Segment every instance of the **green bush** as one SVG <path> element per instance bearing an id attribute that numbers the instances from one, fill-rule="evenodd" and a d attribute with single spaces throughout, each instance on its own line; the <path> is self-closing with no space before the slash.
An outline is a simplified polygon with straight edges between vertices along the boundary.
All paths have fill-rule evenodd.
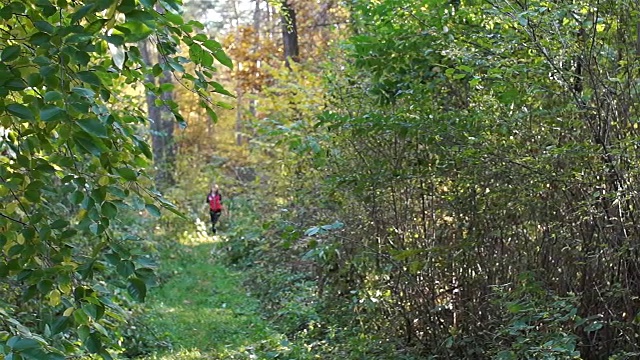
<path id="1" fill-rule="evenodd" d="M 602 324 L 595 322 L 589 322 L 578 315 L 579 299 L 574 293 L 563 296 L 556 295 L 549 291 L 528 272 L 519 277 L 520 283 L 514 286 L 494 286 L 494 305 L 502 309 L 502 317 L 498 321 L 496 329 L 492 331 L 491 350 L 492 357 L 497 360 L 534 359 L 567 359 L 580 359 L 580 354 L 578 347 L 581 338 L 576 334 L 583 329 L 588 332 L 597 330 Z"/>

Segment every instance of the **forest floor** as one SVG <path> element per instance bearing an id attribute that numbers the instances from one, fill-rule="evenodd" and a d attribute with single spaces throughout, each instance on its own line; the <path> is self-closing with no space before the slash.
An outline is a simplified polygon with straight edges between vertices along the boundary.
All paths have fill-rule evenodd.
<path id="1" fill-rule="evenodd" d="M 148 355 L 141 359 L 152 360 L 232 359 L 259 359 L 280 358 L 290 351 L 286 338 L 270 328 L 268 323 L 261 317 L 259 303 L 243 285 L 245 275 L 221 263 L 216 250 L 216 243 L 222 240 L 219 236 L 212 237 L 201 233 L 186 237 L 161 252 L 160 265 L 160 286 L 152 289 L 148 297 L 143 322 L 158 339 L 163 339 L 164 350 Z"/>

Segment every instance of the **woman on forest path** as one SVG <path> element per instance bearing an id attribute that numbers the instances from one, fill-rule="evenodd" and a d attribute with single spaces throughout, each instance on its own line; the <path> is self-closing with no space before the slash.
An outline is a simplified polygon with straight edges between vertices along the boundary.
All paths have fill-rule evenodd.
<path id="1" fill-rule="evenodd" d="M 211 220 L 212 228 L 212 232 L 215 236 L 216 232 L 216 224 L 219 219 L 223 209 L 222 202 L 222 198 L 217 184 L 213 184 L 209 193 L 207 196 L 206 202 L 209 204 L 209 209 Z"/>

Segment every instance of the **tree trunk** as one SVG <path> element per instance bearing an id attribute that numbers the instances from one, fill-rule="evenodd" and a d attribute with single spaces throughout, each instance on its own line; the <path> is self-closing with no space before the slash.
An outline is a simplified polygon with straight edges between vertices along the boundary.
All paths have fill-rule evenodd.
<path id="1" fill-rule="evenodd" d="M 255 0 L 256 3 L 253 16 L 254 40 L 253 51 L 257 53 L 260 48 L 262 17 L 262 11 L 260 7 L 262 0 Z M 252 97 L 249 101 L 249 112 L 254 119 L 257 115 L 256 100 Z M 260 65 L 260 60 L 255 60 L 255 67 L 256 71 L 259 71 Z M 255 89 L 251 91 L 254 95 L 259 90 Z"/>
<path id="2" fill-rule="evenodd" d="M 243 137 L 242 133 L 243 129 L 243 118 L 242 114 L 243 110 L 243 90 L 241 86 L 237 86 L 236 91 L 237 100 L 236 113 L 235 133 L 236 141 L 236 146 L 241 146 L 243 143 Z"/>
<path id="3" fill-rule="evenodd" d="M 165 107 L 156 105 L 157 96 L 152 91 L 147 91 L 146 96 L 146 100 L 148 112 L 148 117 L 150 120 L 150 130 L 155 171 L 155 181 L 157 187 L 171 186 L 174 182 L 172 171 L 175 160 L 175 153 L 173 141 L 173 131 L 174 127 L 172 115 Z M 152 66 L 152 51 L 150 48 L 150 43 L 146 40 L 140 47 L 142 57 L 148 66 Z M 165 72 L 160 80 L 160 85 L 171 82 L 171 73 Z M 147 82 L 155 85 L 156 83 L 154 76 L 149 74 L 146 77 Z M 172 100 L 172 93 L 166 93 L 161 96 L 161 100 Z M 163 60 L 160 54 L 158 54 L 158 61 L 162 62 Z"/>
<path id="4" fill-rule="evenodd" d="M 291 60 L 295 62 L 299 62 L 299 52 L 298 37 L 295 11 L 289 1 L 290 0 L 282 0 L 282 8 L 281 13 L 282 29 L 284 53 L 285 61 L 288 67 L 290 65 L 289 61 Z"/>

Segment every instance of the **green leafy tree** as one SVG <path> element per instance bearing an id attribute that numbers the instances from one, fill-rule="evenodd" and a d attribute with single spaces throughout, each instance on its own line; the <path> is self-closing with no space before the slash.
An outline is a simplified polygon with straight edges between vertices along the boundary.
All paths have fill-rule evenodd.
<path id="1" fill-rule="evenodd" d="M 344 269 L 333 273 L 337 288 L 360 290 L 362 301 L 379 292 L 388 296 L 372 305 L 379 312 L 368 322 L 389 334 L 402 334 L 406 344 L 421 344 L 425 353 L 467 358 L 490 353 L 492 325 L 501 324 L 500 310 L 485 301 L 493 296 L 492 285 L 517 283 L 518 274 L 533 271 L 551 296 L 577 296 L 579 317 L 602 316 L 604 321 L 583 326 L 556 323 L 585 358 L 601 359 L 619 352 L 637 352 L 637 346 L 627 334 L 636 333 L 638 308 L 629 302 L 638 290 L 636 251 L 628 248 L 637 241 L 635 204 L 637 144 L 635 73 L 639 70 L 636 56 L 637 24 L 628 15 L 638 11 L 636 2 L 457 1 L 453 2 L 387 0 L 379 2 L 349 1 L 355 26 L 344 71 L 335 76 L 334 101 L 338 106 L 322 121 L 334 134 L 334 185 L 348 197 L 344 220 L 352 230 L 348 240 L 334 240 L 343 253 L 325 268 Z M 389 313 L 400 321 L 388 322 Z"/>
<path id="2" fill-rule="evenodd" d="M 143 301 L 153 277 L 147 258 L 129 249 L 130 235 L 115 230 L 124 214 L 134 211 L 160 216 L 159 204 L 171 211 L 176 211 L 153 187 L 144 170 L 153 158 L 143 128 L 148 121 L 138 92 L 145 91 L 158 95 L 155 105 L 165 107 L 178 123 L 184 122 L 176 103 L 162 94 L 172 91 L 172 86 L 161 83 L 157 86 L 150 79 L 170 75 L 175 82 L 199 95 L 199 104 L 214 116 L 212 95 L 227 92 L 211 78 L 216 70 L 215 61 L 231 68 L 231 63 L 219 43 L 197 32 L 204 27 L 196 21 L 185 22 L 181 16 L 181 4 L 174 1 L 133 0 L 65 1 L 3 1 L 0 12 L 0 237 L 0 352 L 5 359 L 62 359 L 66 356 L 86 352 L 110 358 L 109 349 L 118 349 L 117 327 L 127 319 L 122 305 L 131 300 Z M 163 60 L 146 64 L 138 44 L 147 40 Z M 182 48 L 189 48 L 189 56 L 182 55 Z M 192 71 L 184 70 L 189 62 Z"/>
<path id="3" fill-rule="evenodd" d="M 327 107 L 312 127 L 321 148 L 313 156 L 312 142 L 281 126 L 297 117 L 286 112 L 272 136 L 287 139 L 277 150 L 304 175 L 321 167 L 303 158 L 323 160 L 322 177 L 301 187 L 296 193 L 335 201 L 333 214 L 346 224 L 340 234 L 303 242 L 319 269 L 329 304 L 349 306 L 369 332 L 385 339 L 394 338 L 424 355 L 458 358 L 485 358 L 491 356 L 540 358 L 548 357 L 600 359 L 615 355 L 635 356 L 639 307 L 633 299 L 639 290 L 637 251 L 638 132 L 637 117 L 637 20 L 638 4 L 632 1 L 485 1 L 347 1 L 353 34 L 342 46 L 345 56 L 332 59 L 334 71 L 328 73 Z M 529 305 L 512 307 L 496 297 L 495 285 L 505 285 L 505 291 L 521 298 L 507 301 Z M 517 291 L 521 274 L 534 274 L 536 289 L 531 293 Z M 305 222 L 315 215 L 321 225 L 326 212 L 305 213 Z M 572 309 L 555 304 L 557 299 L 570 299 Z M 285 183 L 296 178 L 289 173 L 279 179 Z M 332 195 L 319 197 L 316 188 Z"/>

